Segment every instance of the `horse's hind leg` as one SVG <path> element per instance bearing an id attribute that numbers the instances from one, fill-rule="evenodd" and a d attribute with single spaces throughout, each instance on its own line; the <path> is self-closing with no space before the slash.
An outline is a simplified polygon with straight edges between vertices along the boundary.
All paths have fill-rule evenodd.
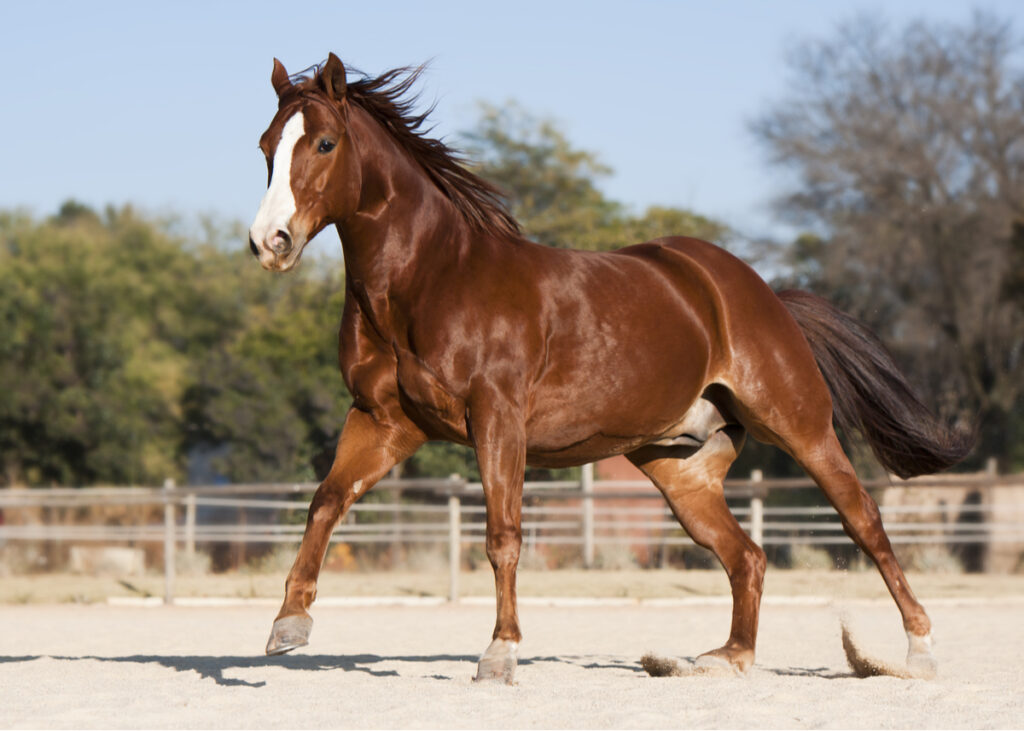
<path id="1" fill-rule="evenodd" d="M 878 507 L 859 481 L 830 424 L 824 436 L 809 444 L 789 445 L 787 449 L 821 488 L 840 516 L 845 532 L 875 563 L 900 611 L 909 642 L 907 662 L 912 673 L 920 677 L 932 677 L 936 670 L 936 664 L 931 652 L 931 623 L 924 609 L 915 597 L 895 556 L 883 525 Z"/>
<path id="2" fill-rule="evenodd" d="M 414 431 L 402 429 L 357 409 L 351 409 L 347 417 L 330 473 L 317 489 L 309 508 L 306 528 L 298 554 L 286 581 L 286 595 L 281 609 L 275 621 L 266 649 L 268 655 L 282 654 L 307 644 L 312 625 L 308 610 L 315 598 L 317 581 L 332 531 L 354 502 L 388 472 L 395 463 L 411 455 L 423 441 Z"/>
<path id="3" fill-rule="evenodd" d="M 733 611 L 730 635 L 726 644 L 699 657 L 696 665 L 706 668 L 724 667 L 744 672 L 753 664 L 766 559 L 764 553 L 744 532 L 728 508 L 724 496 L 723 481 L 729 467 L 738 454 L 744 439 L 744 431 L 736 425 L 714 433 L 700 448 L 648 446 L 628 455 L 629 459 L 648 475 L 664 495 L 675 515 L 693 540 L 714 552 L 727 572 L 733 594 Z"/>
<path id="4" fill-rule="evenodd" d="M 756 439 L 776 445 L 791 455 L 820 487 L 839 515 L 846 533 L 875 563 L 900 611 L 909 641 L 908 664 L 914 674 L 924 677 L 934 674 L 935 663 L 930 651 L 930 620 L 911 590 L 885 532 L 877 505 L 863 487 L 839 442 L 832 423 L 832 402 L 820 373 L 812 370 L 813 360 L 794 355 L 790 361 L 790 378 L 775 380 L 745 394 L 738 394 L 730 404 L 731 410 Z M 789 406 L 784 411 L 776 407 L 781 401 Z M 795 377 L 801 365 L 805 366 L 804 372 Z"/>

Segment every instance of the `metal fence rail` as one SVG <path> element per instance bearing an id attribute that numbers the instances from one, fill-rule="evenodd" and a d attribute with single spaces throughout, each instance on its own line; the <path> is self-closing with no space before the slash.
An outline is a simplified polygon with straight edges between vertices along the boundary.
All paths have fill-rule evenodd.
<path id="1" fill-rule="evenodd" d="M 0 542 L 51 541 L 70 543 L 163 543 L 169 600 L 173 594 L 175 550 L 196 551 L 196 546 L 217 543 L 267 544 L 299 542 L 304 528 L 302 520 L 316 484 L 194 486 L 177 488 L 170 481 L 162 488 L 0 489 Z M 580 481 L 525 484 L 522 533 L 527 551 L 542 545 L 579 546 L 584 565 L 593 565 L 598 546 L 642 546 L 653 548 L 693 545 L 655 490 L 647 482 L 594 481 L 586 468 Z M 454 477 L 441 480 L 382 480 L 374 492 L 391 494 L 387 502 L 357 502 L 332 536 L 335 543 L 366 544 L 393 543 L 447 546 L 452 570 L 452 592 L 457 594 L 457 571 L 465 545 L 482 544 L 486 538 L 482 486 Z M 1024 475 L 996 475 L 992 470 L 983 473 L 869 482 L 866 486 L 878 490 L 933 490 L 943 494 L 973 490 L 980 498 L 955 505 L 955 517 L 942 501 L 880 506 L 892 544 L 1020 544 L 1024 551 Z M 836 513 L 831 507 L 764 506 L 769 494 L 816 487 L 810 480 L 762 480 L 757 472 L 750 479 L 727 481 L 726 494 L 737 520 L 760 546 L 850 544 Z M 135 510 L 138 522 L 102 520 L 96 516 L 105 509 Z M 1015 494 L 1017 502 L 995 501 L 991 495 Z"/>

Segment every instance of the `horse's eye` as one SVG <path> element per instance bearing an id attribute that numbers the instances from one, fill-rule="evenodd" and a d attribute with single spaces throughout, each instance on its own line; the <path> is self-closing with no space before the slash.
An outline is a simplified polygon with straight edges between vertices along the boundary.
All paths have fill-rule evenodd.
<path id="1" fill-rule="evenodd" d="M 318 152 L 326 154 L 332 151 L 336 146 L 334 142 L 325 139 L 321 140 L 318 146 Z"/>

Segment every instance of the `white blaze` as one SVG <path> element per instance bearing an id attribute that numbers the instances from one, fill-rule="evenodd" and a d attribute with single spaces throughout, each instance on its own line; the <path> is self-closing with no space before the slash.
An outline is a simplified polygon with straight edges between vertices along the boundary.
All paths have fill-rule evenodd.
<path id="1" fill-rule="evenodd" d="M 297 112 L 284 125 L 281 138 L 274 155 L 271 180 L 267 191 L 262 200 L 251 230 L 252 237 L 259 244 L 265 244 L 279 230 L 288 231 L 288 225 L 296 210 L 296 204 L 291 185 L 291 165 L 294 146 L 305 133 L 303 112 Z"/>

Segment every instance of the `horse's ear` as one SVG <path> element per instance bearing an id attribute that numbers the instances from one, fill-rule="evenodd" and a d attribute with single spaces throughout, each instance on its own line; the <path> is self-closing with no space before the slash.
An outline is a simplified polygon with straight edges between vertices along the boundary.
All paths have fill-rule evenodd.
<path id="1" fill-rule="evenodd" d="M 347 86 L 346 77 L 346 71 L 342 62 L 335 54 L 329 53 L 328 58 L 319 75 L 320 82 L 325 92 L 331 97 L 337 100 L 341 99 L 345 96 Z"/>
<path id="2" fill-rule="evenodd" d="M 292 86 L 288 73 L 282 63 L 275 57 L 273 70 L 271 79 L 273 87 L 279 98 L 288 89 Z"/>

